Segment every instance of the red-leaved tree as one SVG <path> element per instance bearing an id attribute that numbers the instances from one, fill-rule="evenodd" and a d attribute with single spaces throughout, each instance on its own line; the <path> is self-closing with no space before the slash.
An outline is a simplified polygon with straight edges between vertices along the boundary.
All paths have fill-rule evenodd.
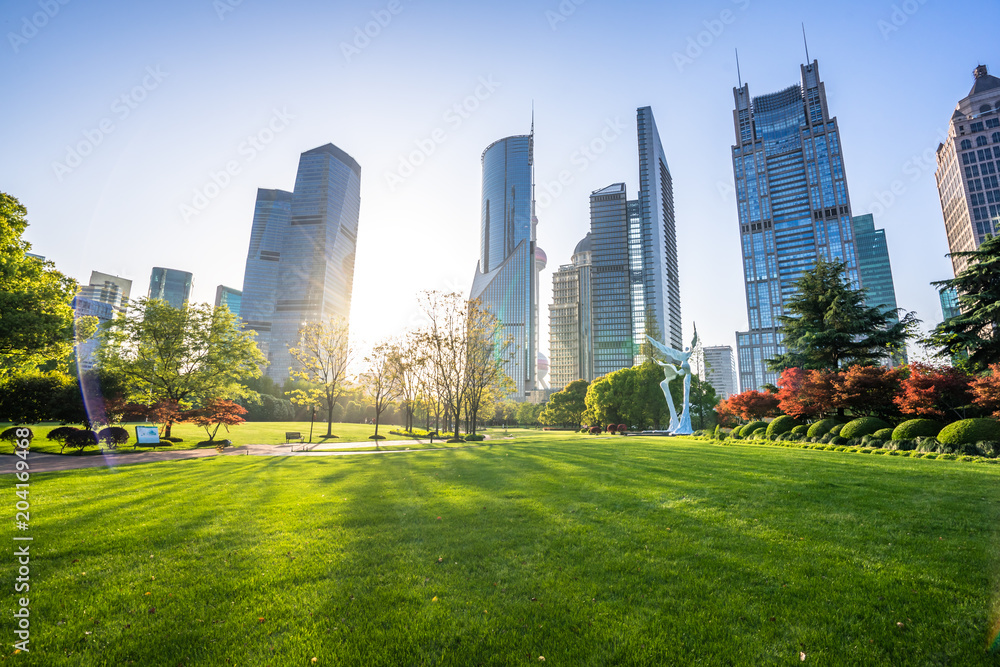
<path id="1" fill-rule="evenodd" d="M 835 382 L 839 374 L 835 371 L 815 370 L 806 370 L 799 368 L 789 368 L 782 372 L 778 380 L 778 395 L 780 411 L 797 419 L 809 419 L 819 417 L 839 407 L 835 400 Z"/>
<path id="2" fill-rule="evenodd" d="M 733 427 L 737 425 L 738 421 L 738 417 L 732 410 L 728 403 L 728 399 L 721 399 L 716 405 L 714 409 L 717 415 L 719 425 L 723 427 Z"/>
<path id="3" fill-rule="evenodd" d="M 744 420 L 753 421 L 761 419 L 767 416 L 774 416 L 778 414 L 779 399 L 777 395 L 756 390 L 748 390 L 731 396 L 727 401 L 730 410 Z"/>
<path id="4" fill-rule="evenodd" d="M 904 415 L 943 419 L 950 418 L 964 418 L 972 400 L 971 384 L 972 378 L 962 371 L 950 366 L 934 366 L 917 363 L 910 365 L 910 375 L 902 381 L 900 393 L 894 401 Z"/>
<path id="5" fill-rule="evenodd" d="M 989 372 L 973 380 L 971 384 L 972 400 L 974 404 L 995 418 L 1000 419 L 1000 364 L 989 365 Z"/>
<path id="6" fill-rule="evenodd" d="M 899 408 L 895 401 L 900 392 L 904 373 L 901 369 L 882 366 L 869 366 L 855 365 L 834 377 L 834 402 L 837 407 L 849 409 L 856 416 L 893 417 L 899 415 Z"/>
<path id="7" fill-rule="evenodd" d="M 245 408 L 229 400 L 216 398 L 208 401 L 200 408 L 190 410 L 183 412 L 183 421 L 188 421 L 204 428 L 209 437 L 209 442 L 213 441 L 220 426 L 225 426 L 228 433 L 230 426 L 239 425 L 245 421 L 242 416 L 248 412 Z"/>

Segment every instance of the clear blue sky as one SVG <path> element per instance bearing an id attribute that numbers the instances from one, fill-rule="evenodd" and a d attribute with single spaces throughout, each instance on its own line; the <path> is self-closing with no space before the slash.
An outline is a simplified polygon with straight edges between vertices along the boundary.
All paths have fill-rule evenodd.
<path id="1" fill-rule="evenodd" d="M 839 119 L 853 210 L 864 214 L 898 181 L 893 203 L 876 210 L 876 224 L 887 231 L 899 304 L 932 325 L 941 315 L 931 281 L 952 275 L 933 173 L 933 151 L 957 101 L 972 87 L 972 67 L 984 62 L 1000 73 L 999 3 L 959 1 L 810 3 L 754 0 L 697 3 L 517 0 L 485 4 L 415 0 L 349 2 L 236 0 L 179 0 L 169 3 L 63 0 L 5 0 L 0 6 L 0 56 L 6 101 L 0 133 L 0 189 L 18 197 L 29 210 L 28 241 L 62 270 L 85 283 L 93 269 L 132 278 L 136 294 L 145 294 L 152 265 L 193 271 L 196 300 L 212 301 L 217 283 L 241 288 L 256 187 L 291 189 L 300 152 L 333 141 L 362 164 L 362 205 L 352 318 L 352 332 L 366 341 L 397 332 L 416 321 L 415 295 L 420 289 L 469 289 L 478 256 L 481 151 L 496 138 L 528 131 L 533 100 L 536 120 L 536 177 L 540 189 L 568 169 L 573 182 L 539 213 L 538 242 L 550 257 L 542 277 L 542 319 L 546 324 L 551 270 L 568 261 L 573 247 L 589 228 L 588 194 L 620 180 L 635 194 L 638 175 L 635 108 L 652 105 L 674 180 L 685 338 L 696 321 L 705 344 L 735 344 L 734 332 L 747 326 L 731 163 L 733 88 L 737 81 L 734 47 L 740 50 L 742 76 L 754 96 L 797 84 L 804 56 L 799 23 L 806 23 L 811 58 L 818 59 L 831 111 Z M 401 183 L 388 178 L 420 144 L 434 149 Z M 609 123 L 623 127 L 593 160 L 581 160 L 577 151 L 602 135 Z M 357 32 L 379 17 L 385 25 L 367 26 L 377 36 L 355 42 Z M 82 143 L 89 155 L 67 159 L 67 148 Z M 701 41 L 690 62 L 677 62 L 691 44 Z M 452 107 L 479 93 L 459 115 Z"/>

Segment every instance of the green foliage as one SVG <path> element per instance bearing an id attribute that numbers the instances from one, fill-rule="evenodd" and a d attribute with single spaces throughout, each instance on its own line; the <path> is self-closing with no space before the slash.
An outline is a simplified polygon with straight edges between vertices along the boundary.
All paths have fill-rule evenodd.
<path id="1" fill-rule="evenodd" d="M 115 449 L 119 446 L 128 442 L 130 435 L 127 429 L 117 426 L 103 428 L 97 435 L 98 439 L 106 445 L 110 449 Z"/>
<path id="2" fill-rule="evenodd" d="M 524 426 L 533 426 L 538 424 L 540 417 L 546 406 L 545 404 L 536 404 L 524 402 L 517 405 L 516 418 L 518 424 Z"/>
<path id="3" fill-rule="evenodd" d="M 982 418 L 978 419 L 966 419 L 955 422 L 944 427 L 937 435 L 937 440 L 942 443 L 950 445 L 960 445 L 973 444 L 979 441 L 1000 441 L 1000 423 L 993 419 Z"/>
<path id="4" fill-rule="evenodd" d="M 877 431 L 871 436 L 880 440 L 888 440 L 892 439 L 893 429 L 891 428 L 884 428 Z"/>
<path id="5" fill-rule="evenodd" d="M 800 424 L 795 426 L 791 430 L 791 434 L 799 438 L 807 437 L 810 427 L 810 425 Z"/>
<path id="6" fill-rule="evenodd" d="M 830 444 L 836 446 L 841 446 L 846 445 L 848 441 L 846 438 L 837 435 L 833 435 L 830 440 Z"/>
<path id="7" fill-rule="evenodd" d="M 768 425 L 766 421 L 754 421 L 742 427 L 740 434 L 741 438 L 746 439 L 752 437 L 757 430 L 762 429 L 766 429 Z"/>
<path id="8" fill-rule="evenodd" d="M 67 421 L 73 423 L 83 423 L 85 416 L 83 412 L 77 384 L 72 377 L 58 372 L 45 373 L 33 372 L 9 376 L 0 382 L 0 419 L 17 424 L 30 424 L 46 421 Z"/>
<path id="9" fill-rule="evenodd" d="M 788 351 L 766 362 L 770 370 L 779 371 L 795 367 L 807 369 L 835 369 L 850 363 L 873 363 L 888 358 L 903 348 L 918 322 L 913 313 L 906 313 L 900 320 L 895 312 L 884 312 L 879 308 L 865 306 L 865 291 L 851 288 L 845 280 L 846 264 L 839 262 L 830 262 L 820 259 L 812 270 L 804 273 L 797 283 L 797 291 L 785 305 L 786 315 L 779 317 L 784 333 L 784 345 Z"/>
<path id="10" fill-rule="evenodd" d="M 766 437 L 773 440 L 778 436 L 791 431 L 796 425 L 795 421 L 792 417 L 785 415 L 781 415 L 770 422 L 766 431 Z"/>
<path id="11" fill-rule="evenodd" d="M 918 437 L 936 437 L 943 427 L 939 422 L 929 419 L 911 419 L 903 422 L 896 426 L 892 433 L 892 439 L 896 440 L 907 439 L 914 439 Z"/>
<path id="12" fill-rule="evenodd" d="M 539 420 L 542 424 L 553 426 L 558 425 L 571 426 L 577 426 L 582 423 L 583 414 L 586 409 L 586 397 L 589 384 L 586 380 L 579 379 L 571 382 L 558 392 L 552 394 L 545 408 L 540 415 Z"/>
<path id="13" fill-rule="evenodd" d="M 823 419 L 814 423 L 808 427 L 807 436 L 811 438 L 817 438 L 827 434 L 840 423 L 835 419 L 829 418 L 827 419 Z"/>
<path id="14" fill-rule="evenodd" d="M 842 427 L 838 434 L 835 434 L 847 439 L 858 438 L 872 434 L 881 429 L 886 429 L 891 426 L 884 421 L 875 417 L 862 417 L 851 421 Z"/>
<path id="15" fill-rule="evenodd" d="M 931 283 L 941 289 L 954 289 L 958 294 L 960 314 L 938 325 L 922 343 L 938 349 L 937 356 L 944 358 L 958 358 L 967 356 L 967 363 L 970 369 L 976 372 L 985 371 L 989 365 L 1000 362 L 1000 237 L 989 237 L 981 243 L 977 250 L 951 253 L 950 257 L 965 258 L 969 263 L 955 278 Z"/>
<path id="16" fill-rule="evenodd" d="M 832 436 L 839 436 L 841 433 L 845 425 L 841 423 L 837 423 L 828 430 L 828 434 Z"/>
<path id="17" fill-rule="evenodd" d="M 586 418 L 592 423 L 611 424 L 625 423 L 631 427 L 641 430 L 669 423 L 669 415 L 667 405 L 659 385 L 664 377 L 662 370 L 654 362 L 648 361 L 639 366 L 620 369 L 599 378 L 589 385 L 586 396 Z M 677 381 L 670 384 L 676 407 L 680 403 L 683 390 Z M 673 391 L 681 391 L 681 396 L 675 395 Z"/>
<path id="18" fill-rule="evenodd" d="M 485 440 L 485 436 L 481 434 L 469 434 L 464 437 L 466 442 L 477 442 Z"/>
<path id="19" fill-rule="evenodd" d="M 13 443 L 14 441 L 22 439 L 17 432 L 26 430 L 28 433 L 27 438 L 30 442 L 34 438 L 34 434 L 32 430 L 25 426 L 18 426 L 9 428 L 0 433 L 0 441 L 9 442 Z"/>

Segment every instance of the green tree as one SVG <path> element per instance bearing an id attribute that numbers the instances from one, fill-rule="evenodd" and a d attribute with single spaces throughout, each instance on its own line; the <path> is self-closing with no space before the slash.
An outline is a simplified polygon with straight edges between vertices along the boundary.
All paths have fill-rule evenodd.
<path id="1" fill-rule="evenodd" d="M 902 350 L 919 322 L 913 313 L 904 313 L 902 319 L 896 319 L 901 310 L 883 312 L 880 308 L 865 306 L 865 291 L 851 288 L 845 279 L 846 264 L 839 262 L 830 262 L 820 259 L 812 270 L 804 273 L 797 283 L 797 291 L 785 305 L 786 314 L 778 318 L 783 328 L 786 352 L 766 361 L 768 369 L 779 372 L 794 367 L 809 369 L 834 369 L 854 363 L 867 364 L 877 363 Z"/>
<path id="2" fill-rule="evenodd" d="M 929 347 L 937 349 L 936 356 L 944 358 L 961 358 L 968 354 L 967 364 L 969 371 L 983 372 L 992 364 L 1000 362 L 1000 237 L 988 237 L 976 250 L 953 253 L 949 256 L 967 259 L 967 266 L 955 278 L 931 283 L 942 290 L 953 287 L 957 292 L 961 313 L 938 325 L 922 342 Z"/>
<path id="3" fill-rule="evenodd" d="M 162 301 L 140 298 L 132 302 L 128 315 L 120 313 L 102 328 L 97 356 L 98 364 L 104 371 L 122 379 L 129 399 L 144 404 L 165 401 L 187 406 L 223 396 L 234 398 L 246 396 L 248 391 L 241 381 L 261 375 L 261 365 L 267 361 L 256 346 L 253 332 L 243 330 L 238 317 L 224 307 L 214 309 L 207 304 L 189 304 L 179 310 Z M 163 435 L 170 437 L 169 424 Z"/>
<path id="4" fill-rule="evenodd" d="M 625 423 L 629 428 L 644 429 L 667 423 L 669 418 L 667 405 L 659 384 L 665 378 L 662 369 L 650 360 L 640 365 L 618 370 L 596 379 L 588 388 L 585 401 L 587 408 L 583 418 L 593 425 L 601 425 Z M 680 405 L 683 398 L 683 382 L 675 381 L 670 383 L 671 394 L 676 405 Z"/>
<path id="5" fill-rule="evenodd" d="M 714 387 L 706 381 L 701 380 L 698 376 L 692 374 L 690 396 L 692 420 L 697 430 L 714 427 L 716 421 L 715 406 L 719 403 L 719 398 Z"/>
<path id="6" fill-rule="evenodd" d="M 0 192 L 0 315 L 0 376 L 31 370 L 42 364 L 64 366 L 72 348 L 74 336 L 74 322 L 71 301 L 77 290 L 77 283 L 55 269 L 53 264 L 25 255 L 31 246 L 21 238 L 27 226 L 26 210 L 14 197 Z"/>
<path id="7" fill-rule="evenodd" d="M 327 322 L 306 323 L 300 328 L 299 339 L 296 348 L 290 348 L 289 352 L 298 365 L 289 369 L 290 378 L 312 383 L 309 389 L 293 389 L 289 394 L 292 402 L 298 405 L 319 406 L 325 408 L 327 415 L 327 438 L 337 437 L 332 433 L 334 405 L 349 386 L 348 369 L 356 353 L 350 343 L 348 321 L 341 317 L 331 317 Z"/>
<path id="8" fill-rule="evenodd" d="M 499 397 L 509 395 L 514 389 L 514 382 L 505 371 L 505 366 L 512 356 L 512 341 L 497 317 L 482 305 L 480 299 L 473 299 L 468 302 L 466 334 L 468 347 L 466 369 L 467 378 L 464 399 L 468 427 L 467 432 L 475 435 L 481 409 Z"/>
<path id="9" fill-rule="evenodd" d="M 381 419 L 388 406 L 399 397 L 401 390 L 400 376 L 403 371 L 400 361 L 401 353 L 399 345 L 389 342 L 383 342 L 375 346 L 373 350 L 365 359 L 367 371 L 359 377 L 366 394 L 371 401 L 374 412 L 374 421 L 375 431 L 372 437 L 376 442 L 377 448 L 379 436 L 378 431 Z"/>
<path id="10" fill-rule="evenodd" d="M 580 379 L 570 383 L 561 390 L 552 395 L 540 417 L 541 424 L 550 425 L 574 425 L 578 427 L 582 423 L 583 415 L 586 409 L 586 395 L 589 384 L 586 380 Z"/>

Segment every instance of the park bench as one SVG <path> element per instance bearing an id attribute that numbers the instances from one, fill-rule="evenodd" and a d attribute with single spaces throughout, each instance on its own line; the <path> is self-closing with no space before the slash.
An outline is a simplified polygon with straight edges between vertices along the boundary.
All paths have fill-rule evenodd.
<path id="1" fill-rule="evenodd" d="M 299 442 L 303 442 L 303 437 L 300 432 L 285 432 L 286 444 L 293 440 L 298 440 Z"/>

